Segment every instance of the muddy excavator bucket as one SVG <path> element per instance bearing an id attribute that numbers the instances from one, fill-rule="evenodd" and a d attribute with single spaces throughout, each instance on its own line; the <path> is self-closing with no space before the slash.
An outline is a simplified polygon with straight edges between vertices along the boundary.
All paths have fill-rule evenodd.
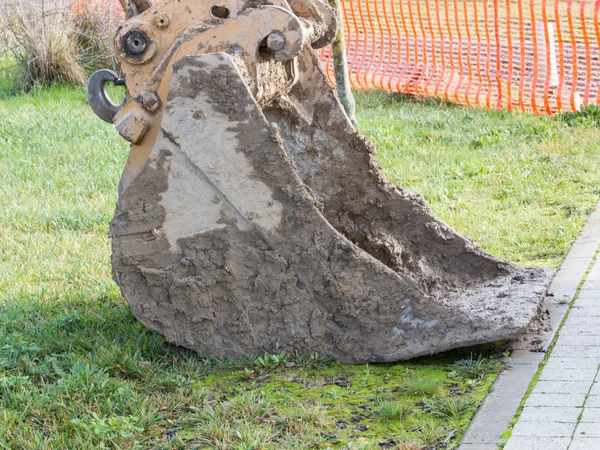
<path id="1" fill-rule="evenodd" d="M 128 92 L 124 105 L 114 105 L 105 95 L 103 85 L 117 76 L 104 70 L 91 78 L 89 96 L 92 107 L 133 145 L 121 180 L 118 203 L 111 226 L 113 275 L 135 315 L 147 326 L 163 334 L 169 342 L 216 356 L 288 351 L 317 352 L 345 363 L 395 361 L 481 343 L 517 338 L 538 322 L 549 277 L 546 271 L 518 267 L 489 255 L 434 217 L 425 201 L 387 182 L 378 166 L 372 144 L 352 127 L 312 50 L 327 45 L 336 33 L 335 15 L 323 0 L 164 0 L 152 7 L 146 0 L 122 0 L 130 17 L 118 30 L 114 43 Z"/>

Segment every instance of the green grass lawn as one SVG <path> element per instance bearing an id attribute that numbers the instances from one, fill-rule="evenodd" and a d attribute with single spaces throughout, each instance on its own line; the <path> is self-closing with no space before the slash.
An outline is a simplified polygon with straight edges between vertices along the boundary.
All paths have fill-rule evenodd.
<path id="1" fill-rule="evenodd" d="M 568 115 L 553 117 L 466 108 L 433 99 L 415 99 L 378 92 L 372 92 L 358 96 L 360 129 L 374 141 L 385 173 L 393 182 L 425 197 L 438 216 L 493 254 L 522 265 L 558 266 L 600 195 L 600 110 L 593 108 L 585 110 L 579 117 Z"/>
<path id="2" fill-rule="evenodd" d="M 499 345 L 396 364 L 344 366 L 324 360 L 317 355 L 269 355 L 241 360 L 214 360 L 169 346 L 158 334 L 146 330 L 131 314 L 110 276 L 108 225 L 116 200 L 117 183 L 129 149 L 112 128 L 92 115 L 82 90 L 57 87 L 25 95 L 0 97 L 0 410 L 0 448 L 19 449 L 197 449 L 414 448 L 455 448 L 500 367 L 494 358 L 504 350 Z M 425 196 L 437 214 L 491 252 L 521 264 L 531 263 L 556 267 L 572 243 L 600 193 L 600 129 L 593 109 L 580 117 L 547 118 L 461 108 L 432 100 L 420 100 L 374 92 L 358 94 L 360 129 L 374 140 L 387 175 L 396 183 Z"/>

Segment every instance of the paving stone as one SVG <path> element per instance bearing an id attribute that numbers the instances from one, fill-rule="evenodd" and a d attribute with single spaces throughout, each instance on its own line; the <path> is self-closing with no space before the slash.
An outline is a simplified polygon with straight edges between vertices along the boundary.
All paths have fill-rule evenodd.
<path id="1" fill-rule="evenodd" d="M 530 381 L 537 371 L 538 363 L 531 364 L 521 364 L 512 369 L 502 372 L 497 379 L 490 392 L 481 405 L 463 437 L 462 442 L 467 443 L 497 443 L 508 426 L 510 421 L 514 416 L 527 390 Z M 526 355 L 520 354 L 522 361 L 530 359 Z"/>
<path id="2" fill-rule="evenodd" d="M 545 369 L 561 370 L 566 369 L 598 369 L 600 366 L 600 358 L 577 358 L 555 357 L 552 354 L 545 366 Z"/>
<path id="3" fill-rule="evenodd" d="M 556 422 L 577 423 L 577 420 L 582 411 L 582 408 L 570 407 L 525 407 L 522 412 L 517 422 L 542 422 L 546 421 L 551 422 Z"/>
<path id="4" fill-rule="evenodd" d="M 493 443 L 473 443 L 463 442 L 458 448 L 458 450 L 498 450 L 498 445 Z"/>
<path id="5" fill-rule="evenodd" d="M 567 258 L 589 258 L 590 263 L 596 252 L 598 246 L 598 242 L 594 240 L 585 238 L 581 236 L 572 246 L 567 255 Z"/>
<path id="6" fill-rule="evenodd" d="M 560 422 L 534 422 L 518 421 L 514 427 L 512 433 L 513 436 L 527 436 L 550 437 L 571 437 L 577 425 L 576 423 Z"/>
<path id="7" fill-rule="evenodd" d="M 598 226 L 600 226 L 600 202 L 598 202 L 592 209 L 587 221 L 581 234 L 582 235 L 588 235 L 587 233 L 591 231 L 595 231 Z M 589 233 L 590 236 L 596 236 L 597 233 Z"/>
<path id="8" fill-rule="evenodd" d="M 598 424 L 598 427 L 600 427 L 600 408 L 584 408 L 583 413 L 581 417 L 581 422 L 589 422 Z"/>
<path id="9" fill-rule="evenodd" d="M 600 266 L 594 265 L 594 268 L 588 273 L 586 277 L 586 281 L 600 281 Z M 593 269 L 595 268 L 596 270 Z"/>
<path id="10" fill-rule="evenodd" d="M 599 229 L 600 227 L 600 201 L 594 208 L 588 218 L 583 230 L 582 231 L 579 236 L 592 239 L 596 238 L 597 240 L 600 233 Z M 598 211 L 595 211 L 597 207 Z M 598 214 L 598 216 L 595 215 Z"/>
<path id="11" fill-rule="evenodd" d="M 593 208 L 598 208 L 598 212 L 594 209 L 592 213 L 590 214 L 586 223 L 584 229 L 580 235 L 581 236 L 585 236 L 596 237 L 600 232 L 598 230 L 600 227 L 600 204 L 598 204 Z M 598 214 L 598 218 L 596 218 L 596 214 Z"/>
<path id="12" fill-rule="evenodd" d="M 547 351 L 549 346 L 553 341 L 556 334 L 562 322 L 565 315 L 569 308 L 568 304 L 549 303 L 547 301 L 544 303 L 550 314 L 550 320 L 551 330 L 543 335 L 541 338 L 541 346 L 543 351 Z"/>
<path id="13" fill-rule="evenodd" d="M 595 290 L 591 291 L 586 291 L 582 290 L 577 298 L 575 302 L 575 306 L 584 308 L 591 307 L 596 307 L 600 306 L 600 298 L 597 297 L 598 291 Z M 593 293 L 593 296 L 589 295 L 582 296 L 581 293 L 589 293 Z"/>
<path id="14" fill-rule="evenodd" d="M 598 369 L 562 369 L 564 370 L 548 369 L 544 368 L 540 376 L 540 381 L 544 380 L 547 381 L 584 381 L 588 382 L 590 387 L 598 372 Z"/>
<path id="15" fill-rule="evenodd" d="M 571 439 L 569 438 L 547 438 L 535 437 L 515 436 L 510 438 L 503 450 L 567 450 Z"/>
<path id="16" fill-rule="evenodd" d="M 596 279 L 600 278 L 600 264 L 598 264 L 598 260 L 597 259 L 593 266 L 588 275 L 588 279 L 591 275 L 592 279 Z"/>
<path id="17" fill-rule="evenodd" d="M 600 358 L 600 347 L 596 346 L 578 346 L 566 345 L 563 343 L 559 343 L 553 348 L 552 355 L 554 357 L 560 357 L 589 358 Z"/>
<path id="18" fill-rule="evenodd" d="M 600 450 L 600 439 L 587 438 L 589 439 L 581 439 L 572 441 L 571 445 L 569 446 L 569 450 Z"/>
<path id="19" fill-rule="evenodd" d="M 595 230 L 597 226 L 600 226 L 600 202 L 597 203 L 592 209 L 589 216 L 587 221 L 581 234 L 583 234 L 587 231 L 591 229 Z M 590 236 L 596 236 L 595 232 Z"/>
<path id="20" fill-rule="evenodd" d="M 598 394 L 592 394 L 590 393 L 585 404 L 585 409 L 592 408 L 600 408 L 600 393 Z"/>
<path id="21" fill-rule="evenodd" d="M 559 334 L 557 345 L 583 346 L 596 346 L 600 351 L 600 336 L 597 335 L 595 336 L 565 335 Z"/>
<path id="22" fill-rule="evenodd" d="M 490 390 L 489 395 L 493 397 L 510 398 L 519 398 L 519 403 L 527 391 L 530 382 L 538 369 L 538 365 L 531 365 L 523 365 L 516 369 L 509 369 L 501 373 Z"/>
<path id="23" fill-rule="evenodd" d="M 590 391 L 590 395 L 600 395 L 600 377 L 597 377 L 593 384 L 592 385 Z"/>
<path id="24" fill-rule="evenodd" d="M 569 315 L 538 382 L 533 390 L 504 450 L 568 450 L 576 426 L 585 433 L 587 425 L 597 425 L 596 419 L 600 414 L 600 389 L 594 382 L 600 366 L 600 260 L 593 260 L 600 243 L 600 201 L 597 208 L 592 212 L 583 231 L 558 270 L 550 287 L 555 296 L 546 298 L 545 305 L 549 311 L 553 331 L 542 336 L 542 348 L 547 349 L 568 310 Z M 478 439 L 463 439 L 461 450 L 491 450 L 499 440 L 497 429 L 489 433 L 489 428 L 499 428 L 507 419 L 516 399 L 543 357 L 544 353 L 516 352 L 506 361 L 510 369 L 503 374 L 513 371 L 512 378 L 499 378 L 466 433 Z M 600 450 L 600 443 L 593 437 L 588 436 L 585 440 L 578 437 L 571 449 Z M 571 311 L 568 304 L 558 303 L 564 299 L 572 300 L 580 284 L 582 288 Z M 589 421 L 575 425 L 582 412 Z M 597 395 L 587 395 L 590 389 L 599 391 Z M 581 281 L 593 262 L 582 286 Z M 520 387 L 512 386 L 513 379 Z M 510 412 L 504 407 L 509 404 Z M 586 445 L 580 447 L 580 441 Z"/>
<path id="25" fill-rule="evenodd" d="M 561 264 L 555 275 L 554 280 L 573 279 L 578 275 L 580 279 L 587 271 L 592 260 L 590 256 L 577 257 L 569 253 L 565 258 Z"/>
<path id="26" fill-rule="evenodd" d="M 572 442 L 568 450 L 600 450 L 600 438 L 575 438 Z"/>
<path id="27" fill-rule="evenodd" d="M 575 304 L 572 308 L 569 313 L 569 317 L 574 316 L 572 317 L 578 319 L 587 318 L 594 318 L 598 319 L 600 316 L 600 306 L 592 306 L 588 305 L 582 306 Z"/>
<path id="28" fill-rule="evenodd" d="M 569 288 L 574 294 L 585 275 L 587 269 L 589 266 L 590 258 L 573 258 L 568 264 L 576 266 L 576 270 L 573 271 L 565 270 L 561 267 L 556 273 L 554 277 L 551 285 L 548 290 L 556 300 L 561 297 L 558 294 L 567 292 Z"/>
<path id="29" fill-rule="evenodd" d="M 511 399 L 491 396 L 487 396 L 479 408 L 465 435 L 465 442 L 489 442 L 498 441 L 503 433 L 507 428 L 510 421 L 514 416 L 520 404 L 520 399 L 515 398 Z"/>
<path id="30" fill-rule="evenodd" d="M 557 303 L 561 300 L 572 300 L 579 286 L 580 281 L 566 281 L 564 282 L 559 282 L 553 283 L 549 289 L 554 295 L 551 299 Z"/>
<path id="31" fill-rule="evenodd" d="M 588 298 L 590 297 L 582 298 L 578 297 L 576 301 L 575 302 L 575 306 L 578 307 L 585 309 L 585 308 L 594 307 L 599 307 L 600 305 L 600 299 L 596 298 Z M 598 291 L 588 291 L 596 293 Z M 587 292 L 585 291 L 580 291 L 583 292 Z"/>
<path id="32" fill-rule="evenodd" d="M 543 359 L 545 355 L 543 352 L 535 352 L 523 350 L 516 350 L 511 353 L 510 357 L 504 359 L 508 366 L 511 366 L 525 364 L 532 364 L 538 366 Z"/>
<path id="33" fill-rule="evenodd" d="M 499 442 L 503 433 L 508 427 L 510 421 L 514 416 L 528 388 L 530 382 L 537 371 L 540 363 L 544 357 L 545 353 L 518 350 L 513 352 L 510 357 L 505 359 L 510 368 L 504 371 L 498 376 L 489 393 L 480 406 L 475 416 L 464 435 L 462 441 L 463 443 L 478 444 L 486 444 Z"/>
<path id="34" fill-rule="evenodd" d="M 575 256 L 568 254 L 563 261 L 560 267 L 556 273 L 549 287 L 548 291 L 553 294 L 553 299 L 558 300 L 567 297 L 572 298 L 579 286 L 585 272 L 589 266 L 592 259 L 589 255 Z M 575 250 L 580 253 L 585 250 L 580 246 Z M 570 272 L 570 268 L 575 270 Z"/>
<path id="35" fill-rule="evenodd" d="M 577 273 L 571 274 L 567 277 L 562 274 L 562 275 L 558 272 L 548 290 L 550 294 L 546 299 L 548 301 L 552 301 L 556 303 L 564 303 L 559 300 L 564 300 L 567 296 L 571 299 L 574 298 L 576 292 L 582 283 L 585 273 Z"/>
<path id="36" fill-rule="evenodd" d="M 586 299 L 596 300 L 600 301 L 600 291 L 596 290 L 582 290 L 577 297 L 576 304 L 577 304 L 579 300 Z M 600 271 L 598 277 L 600 281 Z M 589 280 L 589 275 L 588 278 Z"/>
<path id="37" fill-rule="evenodd" d="M 566 407 L 582 407 L 584 403 L 586 396 L 585 394 L 531 394 L 527 400 L 526 406 L 530 407 L 543 406 Z"/>
<path id="38" fill-rule="evenodd" d="M 583 243 L 592 244 L 598 241 L 598 236 L 600 232 L 597 232 L 598 228 L 598 223 L 596 222 L 600 219 L 596 219 L 596 210 L 589 216 L 583 231 L 579 235 L 576 243 Z M 600 204 L 598 204 L 594 207 L 600 209 Z"/>
<path id="39" fill-rule="evenodd" d="M 575 430 L 574 437 L 596 437 L 600 438 L 600 424 L 596 423 L 584 422 L 580 422 L 577 426 Z"/>
<path id="40" fill-rule="evenodd" d="M 563 327 L 560 331 L 560 336 L 580 335 L 587 336 L 600 336 L 600 319 L 595 323 L 583 323 L 579 322 L 575 319 L 571 322 L 567 321 Z"/>
<path id="41" fill-rule="evenodd" d="M 562 331 L 566 328 L 567 330 L 573 327 L 580 327 L 584 329 L 586 328 L 591 329 L 596 328 L 600 328 L 600 317 L 575 317 L 569 316 L 566 321 Z"/>
<path id="42" fill-rule="evenodd" d="M 591 383 L 586 381 L 553 381 L 541 380 L 536 383 L 531 393 L 564 394 L 586 394 L 590 391 Z"/>
<path id="43" fill-rule="evenodd" d="M 569 313 L 569 317 L 577 318 L 582 317 L 586 318 L 591 317 L 600 317 L 600 307 L 590 306 L 581 307 L 575 304 Z"/>
<path id="44" fill-rule="evenodd" d="M 600 319 L 596 316 L 587 316 L 583 314 L 576 316 L 569 314 L 565 322 L 565 326 L 568 326 L 570 324 L 589 324 L 594 325 L 592 324 L 600 325 Z M 585 312 L 585 308 L 580 308 L 581 311 Z"/>

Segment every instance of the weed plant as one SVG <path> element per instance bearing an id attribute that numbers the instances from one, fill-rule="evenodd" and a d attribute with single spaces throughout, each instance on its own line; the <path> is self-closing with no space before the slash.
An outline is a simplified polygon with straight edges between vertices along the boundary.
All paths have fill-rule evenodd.
<path id="1" fill-rule="evenodd" d="M 458 368 L 452 373 L 461 377 L 479 381 L 485 377 L 486 374 L 497 373 L 505 368 L 505 364 L 499 359 L 486 357 L 480 354 L 475 359 L 472 353 L 467 359 L 457 361 L 454 365 Z"/>
<path id="2" fill-rule="evenodd" d="M 439 380 L 426 378 L 424 379 L 416 378 L 412 378 L 407 382 L 406 387 L 406 392 L 411 395 L 420 396 L 433 396 L 439 393 L 441 388 L 442 384 Z"/>
<path id="3" fill-rule="evenodd" d="M 442 418 L 446 418 L 454 421 L 458 421 L 476 407 L 476 404 L 470 399 L 464 397 L 444 396 L 431 398 L 423 401 L 426 412 L 435 416 Z"/>
<path id="4" fill-rule="evenodd" d="M 380 420 L 385 421 L 402 421 L 412 414 L 413 414 L 414 410 L 414 406 L 404 402 L 398 401 L 394 401 L 390 402 L 384 402 L 378 407 L 377 412 L 377 416 Z"/>

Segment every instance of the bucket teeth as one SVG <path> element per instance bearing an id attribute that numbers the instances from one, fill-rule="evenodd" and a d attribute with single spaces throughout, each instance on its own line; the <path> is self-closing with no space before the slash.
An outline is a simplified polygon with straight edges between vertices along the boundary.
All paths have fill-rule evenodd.
<path id="1" fill-rule="evenodd" d="M 346 363 L 393 361 L 519 336 L 539 316 L 541 299 L 548 284 L 548 273 L 538 269 L 523 269 L 488 255 L 433 217 L 425 202 L 389 184 L 380 173 L 370 143 L 353 129 L 308 48 L 299 55 L 298 84 L 277 103 L 263 110 L 257 103 L 233 59 L 225 52 L 182 57 L 173 64 L 173 74 L 156 140 L 147 162 L 121 193 L 112 226 L 114 276 L 137 318 L 166 336 L 169 342 L 217 356 L 286 351 L 316 352 Z"/>

